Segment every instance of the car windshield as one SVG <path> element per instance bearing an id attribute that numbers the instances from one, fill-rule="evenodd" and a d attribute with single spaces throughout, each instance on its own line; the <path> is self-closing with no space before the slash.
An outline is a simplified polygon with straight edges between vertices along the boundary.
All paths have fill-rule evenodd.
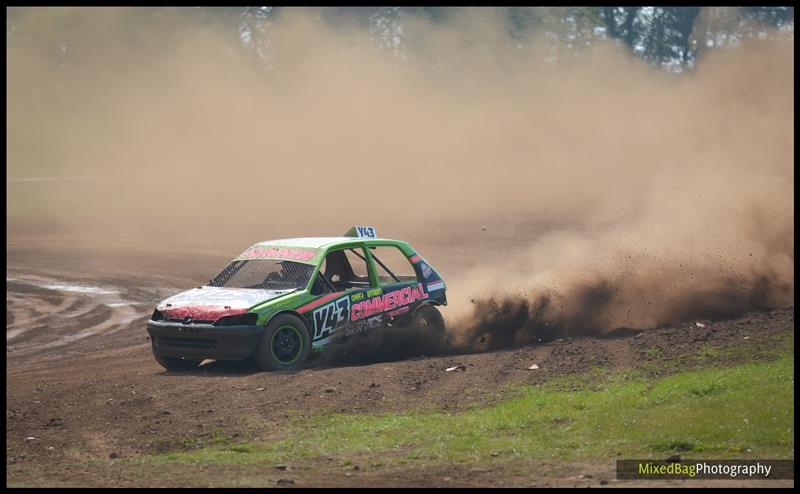
<path id="1" fill-rule="evenodd" d="M 261 259 L 253 260 L 236 260 L 232 262 L 209 282 L 210 286 L 237 288 L 268 289 L 277 290 L 301 289 L 306 287 L 315 267 L 314 265 L 284 260 Z"/>

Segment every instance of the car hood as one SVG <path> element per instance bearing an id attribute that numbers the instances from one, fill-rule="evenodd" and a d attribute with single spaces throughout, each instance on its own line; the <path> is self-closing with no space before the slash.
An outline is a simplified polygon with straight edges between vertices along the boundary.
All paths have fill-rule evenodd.
<path id="1" fill-rule="evenodd" d="M 179 320 L 208 321 L 213 322 L 222 317 L 246 313 L 252 307 L 294 291 L 290 290 L 245 289 L 204 286 L 186 291 L 173 296 L 159 303 L 156 308 L 168 319 Z"/>

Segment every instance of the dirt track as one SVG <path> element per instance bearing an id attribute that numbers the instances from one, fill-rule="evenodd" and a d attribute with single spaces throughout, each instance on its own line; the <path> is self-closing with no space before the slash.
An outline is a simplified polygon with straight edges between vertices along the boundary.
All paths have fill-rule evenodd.
<path id="1" fill-rule="evenodd" d="M 232 439 L 279 437 L 288 419 L 328 411 L 368 413 L 436 407 L 452 410 L 502 399 L 504 385 L 543 382 L 558 374 L 581 372 L 595 367 L 626 368 L 647 363 L 654 347 L 660 347 L 658 373 L 671 373 L 691 364 L 688 356 L 704 343 L 718 347 L 767 344 L 780 334 L 793 331 L 793 308 L 748 315 L 733 320 L 709 322 L 703 329 L 692 324 L 645 331 L 619 331 L 601 338 L 586 337 L 551 341 L 535 346 L 476 354 L 411 357 L 407 355 L 362 366 L 346 360 L 315 365 L 298 373 L 261 373 L 233 364 L 205 363 L 198 372 L 167 374 L 153 361 L 144 325 L 154 304 L 162 297 L 202 282 L 205 276 L 225 262 L 225 257 L 199 256 L 176 263 L 182 256 L 129 251 L 121 263 L 119 250 L 104 254 L 76 248 L 8 244 L 7 275 L 7 483 L 11 485 L 51 484 L 104 485 L 205 485 L 215 472 L 210 466 L 203 475 L 190 468 L 178 467 L 167 476 L 148 478 L 108 467 L 109 456 L 129 458 L 149 453 L 180 449 L 187 438 L 205 441 L 213 430 L 223 430 Z M 521 475 L 510 471 L 457 467 L 441 470 L 384 473 L 365 471 L 344 473 L 298 467 L 294 477 L 299 485 L 531 485 L 597 485 L 599 479 L 614 479 L 611 459 L 607 465 L 543 462 L 540 472 Z M 465 365 L 465 372 L 444 372 L 456 363 Z M 263 477 L 265 484 L 281 476 L 275 472 Z M 541 367 L 537 372 L 525 369 L 534 362 Z"/>

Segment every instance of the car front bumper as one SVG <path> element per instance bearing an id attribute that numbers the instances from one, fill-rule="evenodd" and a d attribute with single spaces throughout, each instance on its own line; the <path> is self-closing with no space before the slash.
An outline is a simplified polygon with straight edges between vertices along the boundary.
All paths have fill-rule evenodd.
<path id="1" fill-rule="evenodd" d="M 152 340 L 154 350 L 163 356 L 202 359 L 240 360 L 248 357 L 256 350 L 263 332 L 263 326 L 216 326 L 209 324 L 185 324 L 178 322 L 149 320 L 147 326 L 147 330 Z"/>

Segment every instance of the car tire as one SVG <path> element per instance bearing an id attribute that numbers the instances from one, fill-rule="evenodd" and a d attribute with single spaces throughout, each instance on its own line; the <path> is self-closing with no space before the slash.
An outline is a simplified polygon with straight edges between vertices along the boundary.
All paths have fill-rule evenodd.
<path id="1" fill-rule="evenodd" d="M 437 342 L 444 342 L 446 338 L 446 328 L 444 319 L 438 309 L 432 305 L 427 304 L 419 307 L 415 312 L 412 319 L 412 325 L 420 330 Z"/>
<path id="2" fill-rule="evenodd" d="M 304 321 L 295 315 L 286 313 L 275 316 L 265 327 L 258 347 L 253 355 L 253 359 L 261 369 L 266 371 L 283 370 L 296 370 L 302 368 L 309 356 L 311 349 L 311 341 L 308 330 Z"/>
<path id="3" fill-rule="evenodd" d="M 163 356 L 155 349 L 155 342 L 151 346 L 155 360 L 165 369 L 170 372 L 190 371 L 197 368 L 203 360 L 201 359 L 182 359 L 177 357 Z"/>

